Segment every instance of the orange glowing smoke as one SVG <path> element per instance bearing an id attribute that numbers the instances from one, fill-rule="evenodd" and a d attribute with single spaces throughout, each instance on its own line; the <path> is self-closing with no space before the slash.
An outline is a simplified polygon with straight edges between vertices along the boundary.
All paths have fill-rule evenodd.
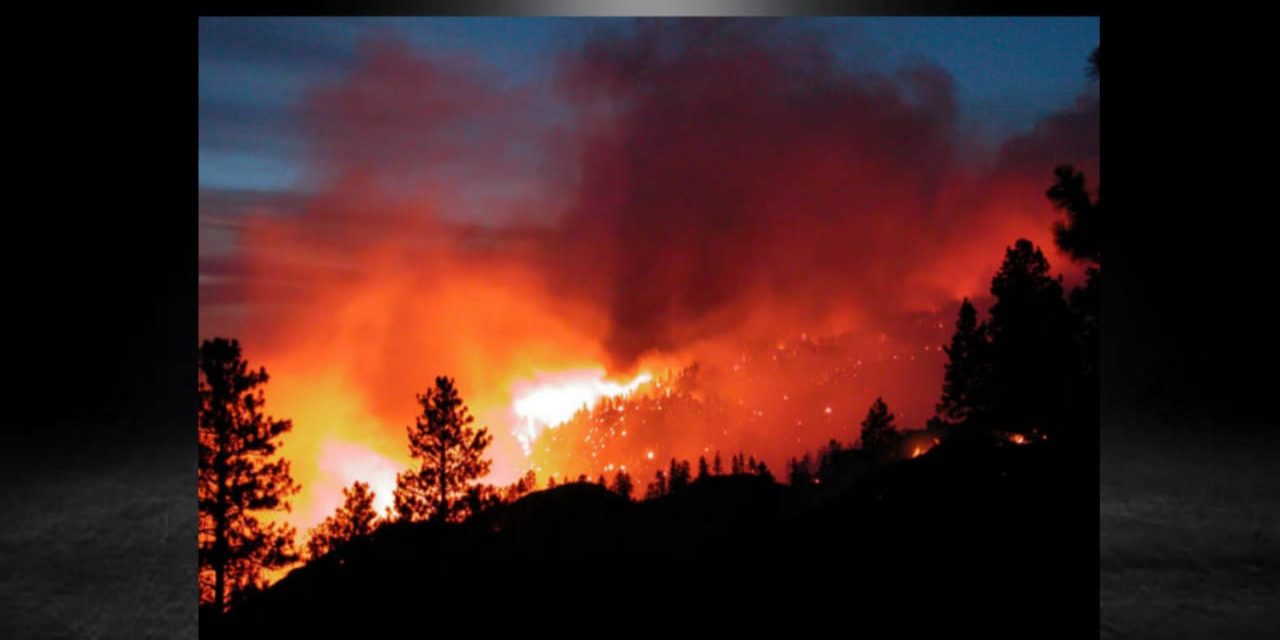
<path id="1" fill-rule="evenodd" d="M 721 31 L 713 42 L 688 25 L 643 37 L 595 44 L 567 60 L 563 73 L 573 121 L 566 134 L 537 120 L 536 92 L 510 91 L 473 68 L 417 59 L 402 49 L 376 50 L 335 86 L 317 88 L 301 106 L 310 145 L 310 196 L 290 204 L 231 212 L 201 209 L 201 336 L 237 336 L 252 362 L 269 370 L 268 412 L 294 421 L 282 450 L 302 488 L 287 519 L 304 534 L 341 502 L 341 486 L 369 481 L 381 508 L 388 504 L 395 470 L 410 468 L 405 429 L 418 410 L 413 398 L 438 375 L 453 376 L 478 425 L 493 432 L 491 484 L 513 482 L 530 464 L 530 448 L 548 449 L 546 472 L 565 474 L 631 466 L 632 472 L 719 450 L 765 456 L 776 472 L 788 457 L 834 437 L 850 444 L 870 398 L 884 394 L 902 422 L 920 424 L 935 400 L 951 312 L 917 327 L 911 314 L 951 310 L 962 296 L 982 296 L 1006 245 L 1022 235 L 1051 250 L 1054 211 L 1043 195 L 1055 163 L 1096 157 L 1096 119 L 1091 102 L 1004 145 L 985 163 L 951 130 L 951 82 L 937 70 L 896 79 L 851 77 L 822 61 L 820 45 L 789 46 L 743 25 Z M 618 416 L 614 450 L 600 452 L 599 438 L 572 450 L 563 424 L 583 405 L 640 391 L 659 356 L 676 369 L 695 362 L 733 366 L 705 384 L 707 417 L 679 414 L 656 395 L 649 403 L 663 420 Z M 788 368 L 789 357 L 811 348 L 809 340 L 778 345 L 778 336 L 855 332 L 888 331 L 889 340 L 861 343 L 819 368 Z M 742 343 L 766 337 L 779 349 L 755 361 L 739 355 Z M 879 358 L 885 375 L 862 373 Z"/>

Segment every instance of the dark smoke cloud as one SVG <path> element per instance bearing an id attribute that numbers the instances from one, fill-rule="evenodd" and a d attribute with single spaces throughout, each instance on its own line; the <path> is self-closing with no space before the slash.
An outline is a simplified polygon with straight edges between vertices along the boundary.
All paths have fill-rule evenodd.
<path id="1" fill-rule="evenodd" d="M 687 343 L 740 330 L 769 315 L 763 326 L 840 317 L 846 322 L 879 322 L 913 308 L 936 307 L 974 289 L 975 273 L 993 268 L 1016 233 L 1047 229 L 1053 217 L 1042 195 L 1054 163 L 1097 157 L 1096 102 L 1084 101 L 1003 147 L 991 169 L 979 149 L 956 134 L 957 102 L 949 75 L 935 66 L 915 66 L 890 76 L 842 70 L 821 36 L 772 21 L 648 21 L 629 34 L 606 33 L 565 60 L 560 81 L 577 108 L 581 180 L 563 220 L 554 274 L 565 289 L 605 304 L 611 323 L 605 345 L 621 368 L 648 351 L 678 349 Z"/>

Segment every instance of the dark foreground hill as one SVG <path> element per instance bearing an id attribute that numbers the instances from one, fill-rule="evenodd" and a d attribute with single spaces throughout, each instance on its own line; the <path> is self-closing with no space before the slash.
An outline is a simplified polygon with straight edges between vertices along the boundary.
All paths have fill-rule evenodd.
<path id="1" fill-rule="evenodd" d="M 709 477 L 662 498 L 635 504 L 592 484 L 572 484 L 534 494 L 461 525 L 398 523 L 295 571 L 227 616 L 222 637 L 324 637 L 343 632 L 367 634 L 380 627 L 443 632 L 456 626 L 486 635 L 507 631 L 578 629 L 592 635 L 636 630 L 635 625 L 761 630 L 785 623 L 795 630 L 838 620 L 842 629 L 854 629 L 893 612 L 910 629 L 926 623 L 991 635 L 1006 632 L 1025 637 L 1074 637 L 1072 624 L 1087 636 L 1093 634 L 1097 580 L 1096 475 L 1072 467 L 1063 452 L 1047 443 L 1029 446 L 941 445 L 922 457 L 882 467 L 850 488 L 834 493 L 786 486 L 758 476 Z M 204 617 L 203 638 L 215 632 Z"/>

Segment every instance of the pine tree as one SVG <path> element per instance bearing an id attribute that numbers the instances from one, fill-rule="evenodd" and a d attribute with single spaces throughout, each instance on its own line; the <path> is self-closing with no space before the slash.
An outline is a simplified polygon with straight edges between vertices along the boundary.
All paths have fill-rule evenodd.
<path id="1" fill-rule="evenodd" d="M 763 459 L 759 460 L 755 469 L 755 474 L 771 482 L 774 482 L 774 476 Z"/>
<path id="2" fill-rule="evenodd" d="M 710 473 L 708 463 L 704 455 L 699 457 L 697 479 L 700 480 L 707 477 Z"/>
<path id="3" fill-rule="evenodd" d="M 714 475 L 718 476 L 723 475 L 723 470 L 720 452 L 717 450 L 714 457 L 712 468 Z"/>
<path id="4" fill-rule="evenodd" d="M 838 462 L 840 455 L 844 450 L 840 443 L 835 439 L 831 439 L 827 445 L 820 453 L 819 458 L 817 477 L 822 482 L 826 482 L 835 478 Z"/>
<path id="5" fill-rule="evenodd" d="M 894 416 L 888 409 L 882 398 L 877 397 L 861 425 L 861 439 L 862 447 L 875 461 L 884 461 L 890 458 L 897 445 L 897 431 L 894 422 Z"/>
<path id="6" fill-rule="evenodd" d="M 356 481 L 351 487 L 343 489 L 344 502 L 336 511 L 315 528 L 311 530 L 307 546 L 309 558 L 313 560 L 320 557 L 351 540 L 372 533 L 378 524 L 378 516 L 373 507 L 374 496 L 367 483 Z"/>
<path id="7" fill-rule="evenodd" d="M 459 503 L 457 517 L 462 518 L 468 518 L 502 504 L 502 500 L 498 491 L 493 485 L 476 483 L 467 486 Z"/>
<path id="8" fill-rule="evenodd" d="M 991 291 L 996 300 L 989 312 L 988 330 L 990 337 L 991 368 L 985 392 L 991 416 L 991 426 L 1002 431 L 1026 432 L 1037 429 L 1050 430 L 1060 427 L 1071 416 L 1070 393 L 1076 371 L 1074 322 L 1064 296 L 1060 280 L 1050 275 L 1049 264 L 1040 250 L 1023 238 L 1007 250 L 1004 262 L 992 281 Z"/>
<path id="9" fill-rule="evenodd" d="M 951 342 L 944 350 L 948 357 L 946 365 L 941 399 L 936 408 L 937 414 L 950 424 L 966 423 L 971 417 L 979 419 L 984 408 L 982 393 L 989 367 L 987 362 L 988 348 L 985 324 L 978 322 L 976 309 L 966 297 L 962 303 Z"/>
<path id="10" fill-rule="evenodd" d="M 651 499 L 663 496 L 668 493 L 666 476 L 663 470 L 660 469 L 656 471 L 654 481 L 648 485 L 646 492 L 646 499 Z"/>
<path id="11" fill-rule="evenodd" d="M 486 428 L 475 429 L 470 426 L 474 419 L 459 396 L 452 378 L 441 376 L 436 378 L 435 386 L 416 396 L 422 412 L 407 429 L 411 456 L 420 461 L 420 466 L 398 474 L 394 497 L 397 511 L 402 518 L 411 520 L 429 518 L 436 521 L 456 520 L 461 510 L 459 500 L 465 493 L 469 484 L 489 472 L 492 462 L 482 456 L 492 439 Z"/>
<path id="12" fill-rule="evenodd" d="M 616 473 L 610 490 L 630 500 L 634 489 L 632 480 L 629 474 L 625 470 L 621 470 Z"/>
<path id="13" fill-rule="evenodd" d="M 691 478 L 690 467 L 688 461 L 678 461 L 673 457 L 670 462 L 669 471 L 667 478 L 667 493 L 674 493 L 688 486 Z"/>
<path id="14" fill-rule="evenodd" d="M 793 486 L 806 486 L 812 483 L 811 463 L 811 459 L 808 453 L 805 453 L 803 457 L 799 459 L 792 459 L 789 461 L 788 470 L 789 483 Z"/>
<path id="15" fill-rule="evenodd" d="M 198 546 L 200 598 L 218 613 L 225 612 L 245 591 L 262 588 L 266 571 L 284 568 L 299 559 L 294 546 L 295 530 L 280 523 L 263 524 L 257 516 L 264 512 L 289 510 L 288 498 L 300 490 L 291 477 L 289 460 L 274 457 L 283 435 L 291 430 L 290 420 L 276 420 L 263 413 L 265 402 L 263 387 L 269 379 L 266 369 L 250 370 L 237 341 L 219 338 L 203 341 L 198 352 L 199 377 L 198 444 Z"/>
<path id="16" fill-rule="evenodd" d="M 1091 196 L 1087 189 L 1084 175 L 1070 165 L 1061 165 L 1055 168 L 1055 183 L 1046 191 L 1046 195 L 1056 208 L 1064 212 L 1068 218 L 1064 221 L 1058 221 L 1053 224 L 1055 243 L 1074 260 L 1100 264 L 1102 238 L 1100 200 Z"/>

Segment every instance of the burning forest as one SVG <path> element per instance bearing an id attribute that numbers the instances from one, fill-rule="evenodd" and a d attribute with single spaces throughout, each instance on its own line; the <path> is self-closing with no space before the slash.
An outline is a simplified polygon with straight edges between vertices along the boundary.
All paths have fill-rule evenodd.
<path id="1" fill-rule="evenodd" d="M 1068 429 L 1054 415 L 1088 416 L 1089 323 L 1099 260 L 1060 240 L 1081 213 L 1052 194 L 1055 167 L 1070 165 L 1097 185 L 1098 89 L 1082 72 L 1070 98 L 1023 126 L 999 135 L 975 131 L 957 78 L 928 59 L 892 65 L 877 55 L 863 31 L 840 32 L 803 21 L 657 20 L 595 23 L 554 48 L 532 80 L 513 73 L 512 59 L 468 53 L 424 53 L 405 29 L 364 32 L 345 53 L 345 73 L 314 78 L 278 107 L 292 164 L 288 188 L 202 188 L 200 207 L 200 336 L 234 336 L 252 366 L 266 368 L 265 412 L 289 420 L 271 452 L 289 462 L 291 510 L 264 512 L 263 520 L 301 547 L 308 531 L 344 531 L 330 515 L 359 507 L 359 533 L 399 518 L 462 520 L 554 484 L 626 480 L 638 499 L 656 475 L 666 484 L 749 469 L 795 484 L 818 481 L 842 459 L 886 446 L 885 458 L 914 460 L 957 433 L 996 432 L 1006 445 L 1035 444 Z M 217 43 L 249 37 L 248 57 L 282 55 L 232 21 L 206 21 L 202 73 L 220 73 Z M 267 143 L 223 131 L 215 104 L 202 112 L 202 153 L 213 177 L 221 151 Z M 441 452 L 469 438 L 483 450 L 483 464 Z M 443 440 L 413 440 L 434 420 L 457 428 Z M 468 482 L 446 492 L 442 478 L 454 463 Z M 256 558 L 274 579 L 293 564 Z M 1026 377 L 1055 388 L 1053 397 L 1019 386 Z"/>

